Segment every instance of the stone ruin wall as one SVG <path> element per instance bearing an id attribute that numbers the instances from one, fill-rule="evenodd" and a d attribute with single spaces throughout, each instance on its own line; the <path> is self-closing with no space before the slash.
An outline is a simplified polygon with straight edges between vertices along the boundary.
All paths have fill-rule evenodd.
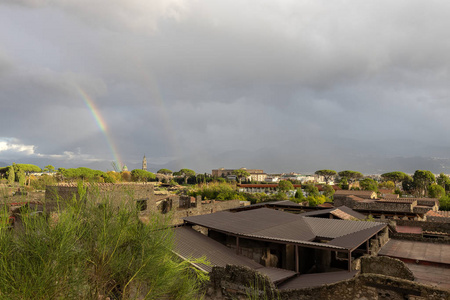
<path id="1" fill-rule="evenodd" d="M 175 195 L 155 195 L 153 185 L 149 184 L 102 184 L 97 186 L 87 187 L 87 201 L 94 201 L 99 202 L 99 199 L 108 199 L 114 204 L 131 203 L 129 204 L 138 206 L 138 200 L 146 202 L 145 208 L 141 213 L 142 216 L 147 216 L 154 213 L 170 214 L 172 218 L 172 224 L 182 224 L 185 217 L 207 214 L 239 207 L 241 202 L 239 200 L 219 201 L 212 200 L 203 204 L 201 198 L 197 197 L 193 202 L 190 197 L 186 197 Z M 46 209 L 50 211 L 55 210 L 57 205 L 57 200 L 63 203 L 75 197 L 79 198 L 78 189 L 76 186 L 48 186 L 45 195 L 45 201 Z"/>
<path id="2" fill-rule="evenodd" d="M 393 262 L 391 258 L 371 258 L 361 263 L 364 273 L 351 279 L 317 287 L 294 290 L 278 290 L 267 277 L 249 268 L 238 266 L 214 267 L 210 275 L 210 281 L 206 288 L 205 300 L 220 299 L 281 299 L 285 300 L 292 299 L 306 300 L 327 299 L 353 300 L 385 299 L 402 300 L 406 299 L 425 300 L 450 299 L 450 291 L 436 288 L 401 278 L 412 278 L 409 269 L 400 261 Z M 397 266 L 402 270 L 396 270 Z M 386 273 L 392 276 L 382 275 Z"/>

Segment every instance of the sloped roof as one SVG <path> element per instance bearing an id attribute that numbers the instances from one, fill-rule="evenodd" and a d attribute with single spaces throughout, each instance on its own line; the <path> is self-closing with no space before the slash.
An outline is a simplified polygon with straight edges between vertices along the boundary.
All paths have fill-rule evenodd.
<path id="1" fill-rule="evenodd" d="M 244 256 L 238 255 L 231 249 L 212 239 L 200 233 L 189 227 L 183 226 L 174 229 L 174 252 L 183 259 L 198 259 L 204 257 L 211 265 L 207 265 L 199 263 L 193 263 L 194 266 L 206 272 L 211 272 L 213 266 L 225 267 L 227 264 L 244 266 L 248 267 L 268 276 L 274 283 L 282 281 L 295 275 L 294 271 L 270 267 L 266 267 Z"/>
<path id="2" fill-rule="evenodd" d="M 349 238 L 335 244 L 331 243 L 321 243 L 313 241 L 317 238 L 334 239 L 347 235 L 355 235 L 355 240 L 358 241 L 362 238 L 368 239 L 373 235 L 388 225 L 382 223 L 372 222 L 339 220 L 333 219 L 309 218 L 289 213 L 265 208 L 258 209 L 236 212 L 234 213 L 225 211 L 212 214 L 188 217 L 183 219 L 188 223 L 202 226 L 230 234 L 244 237 L 295 244 L 340 250 L 350 250 L 355 247 L 355 243 Z M 371 228 L 373 230 L 365 230 Z"/>
<path id="3" fill-rule="evenodd" d="M 355 221 L 332 219 L 326 219 L 318 218 L 304 217 L 305 220 L 312 229 L 315 235 L 320 238 L 336 239 L 336 238 L 351 234 L 355 234 L 358 232 L 369 228 L 380 227 L 377 231 L 378 231 L 385 227 L 387 224 L 375 222 Z M 345 246 L 341 246 L 345 248 Z"/>
<path id="4" fill-rule="evenodd" d="M 308 212 L 300 214 L 301 216 L 310 217 L 325 215 L 332 214 L 339 218 L 348 220 L 353 218 L 361 220 L 366 218 L 366 216 L 346 206 L 340 206 L 338 207 L 334 207 L 332 208 L 315 211 Z"/>

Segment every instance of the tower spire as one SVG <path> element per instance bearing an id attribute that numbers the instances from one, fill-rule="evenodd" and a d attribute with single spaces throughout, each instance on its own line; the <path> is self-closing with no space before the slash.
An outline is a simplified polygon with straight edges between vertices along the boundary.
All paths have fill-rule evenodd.
<path id="1" fill-rule="evenodd" d="M 144 155 L 142 163 L 142 170 L 148 171 L 147 170 L 147 162 L 145 154 Z"/>

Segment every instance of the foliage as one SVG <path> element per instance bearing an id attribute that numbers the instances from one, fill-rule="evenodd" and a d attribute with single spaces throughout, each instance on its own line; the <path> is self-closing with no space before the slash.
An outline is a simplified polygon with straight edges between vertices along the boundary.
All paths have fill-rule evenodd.
<path id="1" fill-rule="evenodd" d="M 406 193 L 412 194 L 414 192 L 415 188 L 414 182 L 411 176 L 409 176 L 402 181 L 402 185 L 403 191 L 408 192 Z"/>
<path id="2" fill-rule="evenodd" d="M 184 178 L 184 183 L 187 184 L 188 178 L 191 176 L 195 176 L 196 172 L 190 169 L 186 169 L 184 168 L 177 172 L 174 172 L 173 175 L 178 176 L 180 176 Z"/>
<path id="3" fill-rule="evenodd" d="M 236 190 L 234 186 L 228 183 L 210 183 L 207 185 L 203 184 L 196 187 L 188 192 L 188 195 L 195 197 L 199 195 L 204 199 L 215 200 L 232 200 L 237 199 L 242 200 L 246 200 L 246 198 L 238 192 Z"/>
<path id="4" fill-rule="evenodd" d="M 337 173 L 340 175 L 338 176 L 347 178 L 347 179 L 350 183 L 355 181 L 355 180 L 359 179 L 363 177 L 363 174 L 357 171 L 347 170 Z"/>
<path id="5" fill-rule="evenodd" d="M 44 174 L 40 176 L 30 176 L 30 186 L 37 190 L 45 190 L 46 186 L 50 186 L 58 184 L 55 178 L 55 177 L 48 175 Z"/>
<path id="6" fill-rule="evenodd" d="M 68 169 L 60 168 L 59 171 L 62 175 L 64 178 L 69 179 L 76 180 L 80 179 L 84 181 L 103 182 L 104 182 L 103 176 L 104 178 L 105 174 L 103 171 L 90 169 L 85 167 L 81 167 L 77 168 L 70 168 Z"/>
<path id="7" fill-rule="evenodd" d="M 323 195 L 328 198 L 330 198 L 334 195 L 335 191 L 333 187 L 329 185 L 323 185 Z"/>
<path id="8" fill-rule="evenodd" d="M 348 181 L 346 177 L 342 177 L 339 182 L 338 185 L 341 189 L 348 190 L 349 185 Z"/>
<path id="9" fill-rule="evenodd" d="M 10 185 L 12 185 L 14 183 L 15 179 L 15 174 L 13 166 L 10 166 L 8 170 L 7 177 L 9 186 Z"/>
<path id="10" fill-rule="evenodd" d="M 413 176 L 414 184 L 415 187 L 417 192 L 422 196 L 426 195 L 429 186 L 436 181 L 434 174 L 429 171 L 425 170 L 416 170 Z"/>
<path id="11" fill-rule="evenodd" d="M 301 188 L 298 188 L 296 191 L 296 193 L 294 199 L 292 199 L 294 202 L 299 203 L 303 202 L 306 199 Z"/>
<path id="12" fill-rule="evenodd" d="M 243 178 L 247 178 L 251 175 L 250 174 L 247 170 L 243 169 L 236 169 L 238 170 L 233 170 L 232 173 L 234 175 L 239 179 L 239 182 L 240 184 Z"/>
<path id="13" fill-rule="evenodd" d="M 439 202 L 440 208 L 439 208 L 440 210 L 449 211 L 450 209 L 450 194 L 447 194 L 440 198 Z"/>
<path id="14" fill-rule="evenodd" d="M 253 204 L 258 203 L 265 202 L 270 200 L 270 198 L 267 194 L 263 193 L 249 193 L 245 194 L 242 194 L 245 196 L 246 200 L 251 202 Z"/>
<path id="15" fill-rule="evenodd" d="M 313 184 L 307 184 L 304 188 L 304 189 L 308 196 L 312 196 L 315 197 L 320 195 L 318 188 Z"/>
<path id="16" fill-rule="evenodd" d="M 428 196 L 432 198 L 438 198 L 438 199 L 444 196 L 445 194 L 445 190 L 442 186 L 435 184 L 433 184 L 429 186 L 428 191 Z"/>
<path id="17" fill-rule="evenodd" d="M 26 182 L 26 178 L 25 173 L 23 170 L 19 170 L 17 173 L 17 181 L 18 181 L 20 186 L 24 186 Z"/>
<path id="18" fill-rule="evenodd" d="M 395 183 L 403 182 L 404 180 L 408 180 L 410 176 L 403 172 L 397 171 L 393 171 L 395 172 L 390 172 L 382 174 L 381 177 L 384 181 L 392 181 Z"/>
<path id="19" fill-rule="evenodd" d="M 450 191 L 450 178 L 446 175 L 444 173 L 440 173 L 440 174 L 436 179 L 438 184 L 441 186 L 446 190 L 444 191 Z"/>
<path id="20" fill-rule="evenodd" d="M 122 181 L 127 182 L 131 182 L 132 180 L 131 172 L 129 171 L 123 171 L 119 174 L 121 174 Z"/>
<path id="21" fill-rule="evenodd" d="M 52 173 L 55 172 L 55 167 L 51 165 L 46 165 L 48 166 L 45 166 L 43 170 L 44 172 L 48 172 Z"/>
<path id="22" fill-rule="evenodd" d="M 328 200 L 324 195 L 319 195 L 315 196 L 309 195 L 306 199 L 308 202 L 310 206 L 317 206 L 324 203 L 325 202 L 329 202 L 329 198 Z"/>
<path id="23" fill-rule="evenodd" d="M 383 189 L 395 189 L 395 183 L 393 181 L 389 180 L 390 181 L 385 181 L 381 182 L 378 184 L 378 188 Z"/>
<path id="24" fill-rule="evenodd" d="M 323 176 L 326 182 L 327 185 L 328 183 L 332 177 L 336 175 L 338 173 L 334 170 L 329 170 L 325 169 L 323 170 L 319 170 L 314 173 L 320 176 Z"/>
<path id="25" fill-rule="evenodd" d="M 166 175 L 174 173 L 170 170 L 165 168 L 163 168 L 157 171 L 158 174 L 162 174 Z"/>
<path id="26" fill-rule="evenodd" d="M 31 164 L 13 164 L 14 169 L 16 173 L 20 170 L 24 171 L 25 173 L 34 172 L 41 172 L 41 168 L 35 165 Z"/>
<path id="27" fill-rule="evenodd" d="M 173 246 L 172 230 L 165 227 L 165 222 L 154 215 L 149 224 L 144 224 L 138 220 L 138 212 L 130 207 L 113 205 L 106 199 L 99 199 L 99 205 L 82 200 L 74 200 L 68 202 L 64 210 L 59 212 L 56 218 L 47 218 L 31 213 L 22 214 L 24 229 L 11 231 L 0 228 L 0 268 L 2 275 L 0 279 L 1 299 L 134 299 L 138 298 L 153 299 L 197 299 L 198 295 L 200 280 L 206 280 L 204 276 L 195 275 L 191 269 L 189 261 L 181 261 L 170 252 Z M 5 211 L 3 217 L 7 216 Z"/>
<path id="28" fill-rule="evenodd" d="M 366 178 L 362 180 L 361 179 L 359 183 L 362 190 L 374 191 L 377 192 L 378 190 L 378 185 L 376 181 L 370 178 Z"/>
<path id="29" fill-rule="evenodd" d="M 295 189 L 291 181 L 287 180 L 280 180 L 278 184 L 278 190 L 283 192 L 287 192 Z"/>
<path id="30" fill-rule="evenodd" d="M 152 180 L 156 179 L 156 175 L 151 172 L 145 170 L 139 169 L 135 169 L 131 171 L 131 176 L 133 181 L 141 182 L 142 181 L 146 182 Z"/>

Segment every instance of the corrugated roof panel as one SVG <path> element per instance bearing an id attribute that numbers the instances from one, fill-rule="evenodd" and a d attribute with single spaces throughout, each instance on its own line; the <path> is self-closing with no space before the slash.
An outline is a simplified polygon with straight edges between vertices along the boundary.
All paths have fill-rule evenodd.
<path id="1" fill-rule="evenodd" d="M 350 250 L 357 247 L 363 243 L 372 236 L 387 226 L 386 224 L 376 223 L 380 225 L 378 225 L 368 228 L 349 234 L 336 238 L 327 244 L 336 246 L 343 247 Z"/>
<path id="2" fill-rule="evenodd" d="M 211 267 L 200 263 L 199 267 L 207 272 L 211 272 L 213 266 L 219 266 L 224 267 L 228 264 L 247 266 L 253 269 L 263 268 L 263 266 L 243 256 L 237 255 L 234 251 L 220 243 L 188 227 L 179 227 L 174 229 L 175 233 L 174 238 L 174 252 L 183 257 L 184 258 L 200 258 L 205 256 L 212 265 Z"/>
<path id="3" fill-rule="evenodd" d="M 376 226 L 380 224 L 385 225 L 385 224 L 375 222 L 355 221 L 348 220 L 328 219 L 322 219 L 309 217 L 305 217 L 305 219 L 310 226 L 317 237 L 330 238 L 335 238 L 349 234 L 369 228 Z"/>
<path id="4" fill-rule="evenodd" d="M 259 208 L 261 209 L 256 209 L 237 212 L 232 213 L 227 211 L 219 212 L 207 215 L 194 216 L 185 218 L 183 219 L 189 222 L 206 227 L 214 228 L 214 229 L 237 234 L 246 234 L 251 233 L 283 224 L 299 220 L 299 216 L 289 213 L 266 208 Z"/>

